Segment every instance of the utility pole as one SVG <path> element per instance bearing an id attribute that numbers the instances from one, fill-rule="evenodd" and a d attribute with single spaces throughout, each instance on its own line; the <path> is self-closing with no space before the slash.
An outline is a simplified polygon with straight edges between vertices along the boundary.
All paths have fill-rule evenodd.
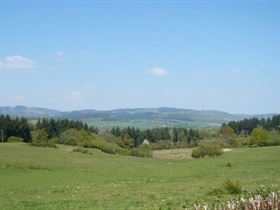
<path id="1" fill-rule="evenodd" d="M 1 135 L 2 143 L 4 143 L 3 130 L 2 128 L 1 130 Z"/>

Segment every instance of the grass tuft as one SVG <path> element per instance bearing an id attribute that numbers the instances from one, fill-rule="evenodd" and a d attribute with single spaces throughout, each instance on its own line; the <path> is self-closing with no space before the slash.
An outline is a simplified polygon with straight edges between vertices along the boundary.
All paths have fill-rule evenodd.
<path id="1" fill-rule="evenodd" d="M 240 184 L 238 180 L 234 181 L 229 179 L 226 179 L 223 184 L 224 189 L 231 194 L 240 194 L 242 193 L 242 189 Z"/>

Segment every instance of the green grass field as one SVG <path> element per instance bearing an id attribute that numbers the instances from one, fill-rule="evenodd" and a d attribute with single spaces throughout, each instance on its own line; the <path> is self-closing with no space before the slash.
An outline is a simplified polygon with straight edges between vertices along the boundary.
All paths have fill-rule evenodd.
<path id="1" fill-rule="evenodd" d="M 234 150 L 214 159 L 194 159 L 172 160 L 110 155 L 102 153 L 93 149 L 89 151 L 93 154 L 84 154 L 72 151 L 73 147 L 61 146 L 55 149 L 51 148 L 41 148 L 17 143 L 11 144 L 0 144 L 0 210 L 19 209 L 49 210 L 54 209 L 158 209 L 181 209 L 184 204 L 190 204 L 197 200 L 211 200 L 217 197 L 208 195 L 213 187 L 220 187 L 226 178 L 238 179 L 244 189 L 252 190 L 262 185 L 268 186 L 280 184 L 280 147 L 247 148 Z M 225 166 L 230 162 L 232 167 Z M 231 195 L 224 195 L 226 199 Z"/>

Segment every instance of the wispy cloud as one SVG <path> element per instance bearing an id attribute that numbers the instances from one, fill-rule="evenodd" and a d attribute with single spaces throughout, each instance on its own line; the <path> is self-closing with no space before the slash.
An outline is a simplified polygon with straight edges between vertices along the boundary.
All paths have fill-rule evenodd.
<path id="1" fill-rule="evenodd" d="M 80 103 L 83 102 L 82 93 L 83 92 L 77 91 L 73 91 L 69 93 L 67 97 L 67 100 L 71 102 L 76 102 Z"/>
<path id="2" fill-rule="evenodd" d="M 56 58 L 62 60 L 65 58 L 65 52 L 61 51 L 57 51 L 55 54 Z"/>
<path id="3" fill-rule="evenodd" d="M 21 101 L 25 99 L 25 96 L 23 95 L 19 95 L 15 97 L 16 102 L 17 101 Z"/>
<path id="4" fill-rule="evenodd" d="M 167 75 L 168 74 L 167 70 L 163 69 L 164 68 L 154 67 L 156 68 L 153 68 L 148 72 L 152 75 L 158 77 L 162 77 Z"/>
<path id="5" fill-rule="evenodd" d="M 36 68 L 37 64 L 35 60 L 30 59 L 19 55 L 13 55 L 15 56 L 10 56 L 4 57 L 4 58 L 0 60 L 0 69 L 9 70 L 11 70 L 32 69 Z"/>

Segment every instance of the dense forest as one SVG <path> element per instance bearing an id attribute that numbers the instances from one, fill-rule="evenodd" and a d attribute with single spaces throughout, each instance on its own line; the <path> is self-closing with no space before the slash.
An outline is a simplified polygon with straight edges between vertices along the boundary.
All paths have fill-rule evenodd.
<path id="1" fill-rule="evenodd" d="M 246 119 L 238 121 L 232 121 L 227 124 L 228 125 L 233 128 L 234 132 L 238 135 L 242 134 L 246 135 L 250 135 L 254 129 L 255 128 L 261 128 L 269 131 L 274 130 L 279 130 L 280 128 L 280 115 L 276 115 L 271 118 L 263 119 L 254 118 L 250 119 Z"/>
<path id="2" fill-rule="evenodd" d="M 22 138 L 24 142 L 30 142 L 32 139 L 31 132 L 34 130 L 44 130 L 47 134 L 48 138 L 59 137 L 65 130 L 71 129 L 84 130 L 88 132 L 98 133 L 98 129 L 92 126 L 88 126 L 88 125 L 79 121 L 75 121 L 66 119 L 46 119 L 48 118 L 39 119 L 33 124 L 29 122 L 27 118 L 19 118 L 17 117 L 13 118 L 8 115 L 0 115 L 0 122 L 1 138 L 4 142 L 8 140 L 9 137 L 13 136 Z"/>
<path id="3" fill-rule="evenodd" d="M 152 143 L 156 143 L 159 141 L 168 141 L 174 143 L 175 145 L 196 146 L 199 139 L 202 139 L 199 130 L 195 129 L 179 128 L 156 128 L 143 130 L 137 129 L 139 128 L 131 127 L 124 128 L 114 127 L 110 132 L 114 135 L 118 137 L 124 138 L 128 137 L 133 140 L 135 146 L 137 146 L 142 143 L 145 139 Z"/>
<path id="4" fill-rule="evenodd" d="M 0 115 L 0 127 L 1 137 L 1 141 L 6 141 L 9 137 L 13 136 L 22 138 L 24 142 L 28 142 L 31 141 L 31 127 L 26 118 L 12 118 L 8 115 L 4 116 L 5 115 Z"/>

